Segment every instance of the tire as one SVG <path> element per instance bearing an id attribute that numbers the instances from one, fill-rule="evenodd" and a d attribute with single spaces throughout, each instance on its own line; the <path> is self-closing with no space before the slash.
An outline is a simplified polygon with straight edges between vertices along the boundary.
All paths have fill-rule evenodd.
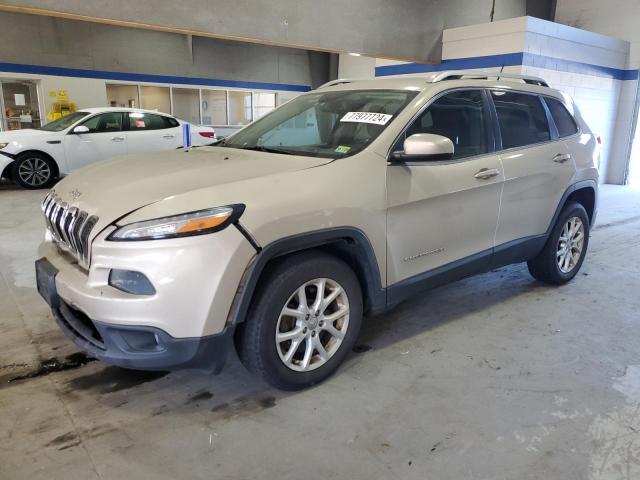
<path id="1" fill-rule="evenodd" d="M 12 177 L 16 184 L 26 189 L 36 189 L 49 188 L 55 181 L 57 174 L 57 167 L 51 158 L 39 152 L 26 152 L 17 156 L 12 165 Z"/>
<path id="2" fill-rule="evenodd" d="M 252 372 L 259 375 L 276 388 L 293 391 L 310 387 L 324 380 L 334 373 L 356 342 L 362 321 L 363 310 L 361 289 L 357 277 L 347 264 L 336 257 L 319 251 L 309 251 L 288 256 L 273 266 L 261 281 L 246 321 L 239 326 L 235 337 L 237 350 L 242 363 Z M 319 309 L 320 315 L 315 315 L 314 305 L 320 285 L 324 289 L 323 299 L 329 299 L 333 294 L 338 296 Z M 276 332 L 289 335 L 291 339 L 276 341 Z M 313 308 L 308 309 L 300 299 L 300 292 L 304 292 L 305 303 Z M 322 356 L 317 346 L 318 340 L 324 352 Z M 332 313 L 335 319 L 323 320 Z M 311 355 L 306 353 L 311 348 Z"/>
<path id="3" fill-rule="evenodd" d="M 580 269 L 587 251 L 589 240 L 589 219 L 585 209 L 580 203 L 572 202 L 565 206 L 558 218 L 542 252 L 537 256 L 527 262 L 529 271 L 534 278 L 542 282 L 555 285 L 562 285 L 573 279 Z M 567 235 L 571 241 L 571 250 L 566 249 L 566 242 L 563 240 Z M 580 236 L 581 231 L 581 243 L 577 240 Z M 567 252 L 563 256 L 562 251 Z"/>

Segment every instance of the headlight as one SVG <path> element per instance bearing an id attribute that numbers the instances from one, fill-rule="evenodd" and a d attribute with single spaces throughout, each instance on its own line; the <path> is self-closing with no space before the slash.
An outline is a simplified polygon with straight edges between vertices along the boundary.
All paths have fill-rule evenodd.
<path id="1" fill-rule="evenodd" d="M 244 205 L 231 205 L 229 206 L 219 207 L 145 221 L 132 223 L 124 226 L 111 233 L 107 240 L 120 241 L 134 241 L 163 239 L 206 234 L 221 230 L 237 220 L 245 209 Z"/>
<path id="2" fill-rule="evenodd" d="M 2 149 L 6 147 L 9 143 L 7 142 L 3 142 L 5 143 L 0 143 L 0 149 Z"/>

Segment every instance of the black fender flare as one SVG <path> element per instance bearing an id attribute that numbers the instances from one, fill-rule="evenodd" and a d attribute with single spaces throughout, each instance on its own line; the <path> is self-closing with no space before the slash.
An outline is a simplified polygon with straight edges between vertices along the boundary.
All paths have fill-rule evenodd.
<path id="1" fill-rule="evenodd" d="M 594 194 L 594 207 L 590 227 L 592 226 L 595 220 L 597 209 L 597 184 L 595 180 L 583 180 L 569 186 L 565 191 L 558 204 L 558 205 L 545 234 L 548 237 L 554 227 L 556 222 L 568 199 L 573 192 L 587 188 L 592 189 Z"/>
<path id="2" fill-rule="evenodd" d="M 349 262 L 356 272 L 363 288 L 363 295 L 366 299 L 365 306 L 365 311 L 375 313 L 384 310 L 386 306 L 386 291 L 382 286 L 379 266 L 372 246 L 367 236 L 360 229 L 353 227 L 338 227 L 303 233 L 283 238 L 275 241 L 262 248 L 246 269 L 237 291 L 226 324 L 238 324 L 243 322 L 246 318 L 259 281 L 269 262 L 278 257 L 292 253 L 310 249 L 329 246 L 340 249 L 351 257 Z"/>

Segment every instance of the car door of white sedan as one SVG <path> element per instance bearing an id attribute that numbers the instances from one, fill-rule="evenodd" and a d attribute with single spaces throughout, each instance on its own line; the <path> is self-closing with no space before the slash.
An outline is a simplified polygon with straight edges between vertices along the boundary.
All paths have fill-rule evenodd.
<path id="1" fill-rule="evenodd" d="M 123 112 L 105 112 L 93 116 L 78 125 L 87 127 L 89 131 L 85 133 L 75 133 L 71 131 L 64 137 L 64 149 L 67 161 L 68 170 L 72 171 L 95 162 L 109 159 L 116 156 L 127 154 L 127 143 L 126 134 L 123 130 Z"/>
<path id="2" fill-rule="evenodd" d="M 127 133 L 128 149 L 129 154 L 157 151 L 170 150 L 182 146 L 182 131 L 178 121 L 171 117 L 157 114 L 138 112 L 132 112 L 128 114 L 128 129 Z"/>

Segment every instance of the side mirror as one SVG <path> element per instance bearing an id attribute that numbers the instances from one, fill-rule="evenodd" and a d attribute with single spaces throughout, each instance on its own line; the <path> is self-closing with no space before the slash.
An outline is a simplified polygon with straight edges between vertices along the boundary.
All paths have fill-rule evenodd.
<path id="1" fill-rule="evenodd" d="M 90 132 L 89 128 L 83 125 L 79 125 L 74 128 L 73 131 L 74 134 L 81 134 L 88 133 Z"/>
<path id="2" fill-rule="evenodd" d="M 418 133 L 406 138 L 404 142 L 404 150 L 391 153 L 391 159 L 396 162 L 421 161 L 449 160 L 453 158 L 454 150 L 453 142 L 448 138 L 440 135 L 424 133 Z"/>

